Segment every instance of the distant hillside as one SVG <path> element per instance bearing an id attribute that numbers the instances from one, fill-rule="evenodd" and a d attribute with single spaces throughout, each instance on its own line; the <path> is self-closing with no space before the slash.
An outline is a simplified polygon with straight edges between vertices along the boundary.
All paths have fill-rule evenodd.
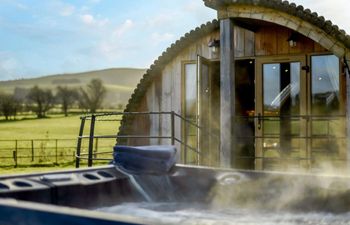
<path id="1" fill-rule="evenodd" d="M 26 90 L 36 85 L 43 88 L 47 88 L 51 89 L 55 92 L 57 86 L 65 86 L 77 88 L 86 86 L 86 84 L 90 82 L 91 79 L 98 78 L 102 80 L 108 91 L 104 106 L 110 106 L 115 107 L 119 104 L 125 105 L 140 79 L 146 70 L 144 69 L 122 68 L 114 68 L 103 70 L 86 72 L 80 73 L 68 74 L 52 75 L 38 78 L 7 81 L 0 81 L 0 91 L 9 93 L 13 93 L 16 88 L 16 92 L 24 94 Z"/>

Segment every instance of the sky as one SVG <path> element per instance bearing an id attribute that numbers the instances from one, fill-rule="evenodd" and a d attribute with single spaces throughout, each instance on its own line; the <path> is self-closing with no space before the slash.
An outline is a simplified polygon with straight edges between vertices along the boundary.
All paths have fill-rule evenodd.
<path id="1" fill-rule="evenodd" d="M 148 68 L 159 55 L 168 47 L 187 32 L 206 22 L 216 18 L 216 12 L 209 8 L 205 7 L 202 0 L 0 0 L 0 80 L 10 80 L 36 77 L 46 75 L 80 72 L 110 68 L 125 67 Z M 346 6 L 349 0 L 294 0 L 295 4 L 299 4 L 316 12 L 340 27 L 350 33 L 350 16 Z"/>

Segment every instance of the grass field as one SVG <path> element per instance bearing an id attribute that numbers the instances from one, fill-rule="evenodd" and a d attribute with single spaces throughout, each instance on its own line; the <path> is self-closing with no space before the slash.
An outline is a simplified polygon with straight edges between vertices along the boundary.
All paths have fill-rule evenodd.
<path id="1" fill-rule="evenodd" d="M 62 115 L 55 115 L 48 118 L 40 119 L 29 118 L 17 121 L 0 121 L 0 174 L 5 174 L 41 171 L 40 167 L 44 170 L 51 170 L 69 168 L 73 168 L 74 155 L 76 148 L 77 138 L 81 121 L 79 116 L 75 115 L 65 117 Z M 119 128 L 119 121 L 120 117 L 111 117 L 106 121 L 97 121 L 95 127 L 95 135 L 116 135 Z M 95 139 L 94 146 L 94 152 L 111 151 L 115 143 L 115 139 Z M 87 153 L 88 147 L 88 139 L 84 139 L 82 145 L 82 153 Z M 90 127 L 89 119 L 85 124 L 84 135 L 88 135 Z M 18 167 L 14 170 L 14 166 L 16 161 L 13 155 L 16 150 Z M 111 158 L 111 154 L 106 154 L 99 157 Z"/>
<path id="2" fill-rule="evenodd" d="M 21 120 L 11 121 L 4 121 L 0 116 L 0 175 L 16 173 L 45 171 L 70 168 L 74 167 L 75 154 L 77 143 L 77 138 L 80 126 L 80 119 L 78 115 L 72 115 L 68 117 L 59 114 L 55 115 L 50 114 L 48 118 L 38 119 L 33 115 L 24 115 L 17 116 Z M 140 79 L 145 72 L 145 69 L 123 68 L 113 68 L 104 70 L 79 73 L 54 75 L 30 79 L 26 79 L 9 81 L 0 81 L 0 88 L 1 92 L 13 93 L 16 88 L 19 95 L 25 95 L 26 92 L 35 85 L 43 88 L 47 88 L 55 92 L 57 86 L 67 86 L 71 88 L 77 88 L 84 87 L 93 79 L 101 79 L 104 83 L 107 90 L 107 94 L 104 104 L 104 108 L 118 108 L 122 105 L 125 105 Z M 119 128 L 119 118 L 113 117 L 103 122 L 97 121 L 95 127 L 95 135 L 116 135 Z M 94 139 L 94 153 L 105 151 L 111 151 L 116 141 L 114 137 L 110 139 Z M 88 139 L 83 139 L 82 146 L 82 153 L 87 153 L 88 147 Z M 89 121 L 86 121 L 84 135 L 88 135 L 90 127 Z M 105 158 L 112 158 L 111 154 L 97 156 Z M 49 111 L 52 113 L 60 112 L 60 109 Z"/>
<path id="3" fill-rule="evenodd" d="M 17 121 L 0 121 L 0 139 L 46 139 L 72 139 L 77 138 L 80 126 L 81 121 L 80 116 L 76 115 L 72 115 L 65 117 L 61 114 L 57 115 L 51 115 L 47 118 L 39 119 L 33 118 L 29 118 Z M 95 129 L 97 133 L 103 133 L 116 134 L 119 128 L 119 121 L 109 121 L 105 122 L 97 122 Z M 89 132 L 89 122 L 87 122 L 85 128 L 85 133 Z"/>
<path id="4" fill-rule="evenodd" d="M 64 117 L 61 115 L 56 115 L 49 118 L 38 119 L 34 118 L 25 119 L 20 121 L 0 121 L 0 139 L 35 139 L 54 138 L 65 139 L 76 138 L 79 130 L 80 122 L 79 116 L 74 116 Z"/>

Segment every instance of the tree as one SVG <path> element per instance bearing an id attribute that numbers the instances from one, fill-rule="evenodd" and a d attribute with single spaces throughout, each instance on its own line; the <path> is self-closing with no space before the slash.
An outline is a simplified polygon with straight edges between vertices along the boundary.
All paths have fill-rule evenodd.
<path id="1" fill-rule="evenodd" d="M 7 120 L 12 116 L 15 118 L 17 114 L 20 109 L 21 105 L 19 100 L 14 97 L 14 95 L 8 94 L 0 93 L 0 112 L 5 118 L 5 120 Z"/>
<path id="2" fill-rule="evenodd" d="M 20 101 L 20 102 L 24 102 L 26 99 L 27 94 L 28 96 L 29 89 L 25 88 L 17 87 L 15 87 L 13 94 L 15 98 L 16 99 Z"/>
<path id="3" fill-rule="evenodd" d="M 58 101 L 62 106 L 62 110 L 67 118 L 68 115 L 68 110 L 74 103 L 78 98 L 78 93 L 76 90 L 68 88 L 67 86 L 63 87 L 59 86 L 57 88 L 56 98 Z"/>
<path id="4" fill-rule="evenodd" d="M 28 100 L 32 103 L 31 107 L 34 112 L 36 113 L 38 118 L 44 118 L 46 115 L 47 111 L 53 107 L 54 98 L 52 93 L 51 90 L 47 89 L 42 89 L 37 86 L 34 86 L 34 87 L 30 89 L 28 94 L 27 96 Z"/>
<path id="5" fill-rule="evenodd" d="M 101 108 L 102 104 L 107 92 L 105 86 L 104 88 L 103 82 L 99 79 L 92 79 L 85 89 L 81 88 L 80 89 L 80 94 L 79 103 L 81 107 L 88 110 L 92 113 L 95 113 L 97 109 Z"/>

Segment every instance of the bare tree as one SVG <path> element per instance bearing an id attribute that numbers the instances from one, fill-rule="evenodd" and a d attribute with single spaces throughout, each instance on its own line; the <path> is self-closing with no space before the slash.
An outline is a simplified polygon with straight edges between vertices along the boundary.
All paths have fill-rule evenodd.
<path id="1" fill-rule="evenodd" d="M 17 114 L 20 109 L 21 105 L 19 100 L 14 97 L 14 95 L 8 94 L 0 93 L 0 112 L 5 118 L 5 120 L 8 120 L 12 115 L 15 120 L 15 118 Z"/>
<path id="2" fill-rule="evenodd" d="M 53 107 L 54 97 L 51 90 L 47 89 L 42 89 L 37 86 L 34 86 L 34 87 L 30 89 L 28 94 L 27 96 L 28 100 L 32 103 L 31 107 L 34 112 L 36 113 L 38 118 L 44 118 L 46 115 L 47 111 Z"/>
<path id="3" fill-rule="evenodd" d="M 106 95 L 106 89 L 103 84 L 103 82 L 99 79 L 92 79 L 85 89 L 81 88 L 80 89 L 80 94 L 79 103 L 81 107 L 88 110 L 92 113 L 95 113 L 97 109 L 101 108 L 104 99 Z"/>
<path id="4" fill-rule="evenodd" d="M 63 87 L 59 86 L 57 88 L 56 99 L 62 106 L 62 110 L 67 118 L 68 114 L 68 110 L 74 103 L 78 98 L 78 93 L 76 90 L 66 87 L 68 86 Z"/>

